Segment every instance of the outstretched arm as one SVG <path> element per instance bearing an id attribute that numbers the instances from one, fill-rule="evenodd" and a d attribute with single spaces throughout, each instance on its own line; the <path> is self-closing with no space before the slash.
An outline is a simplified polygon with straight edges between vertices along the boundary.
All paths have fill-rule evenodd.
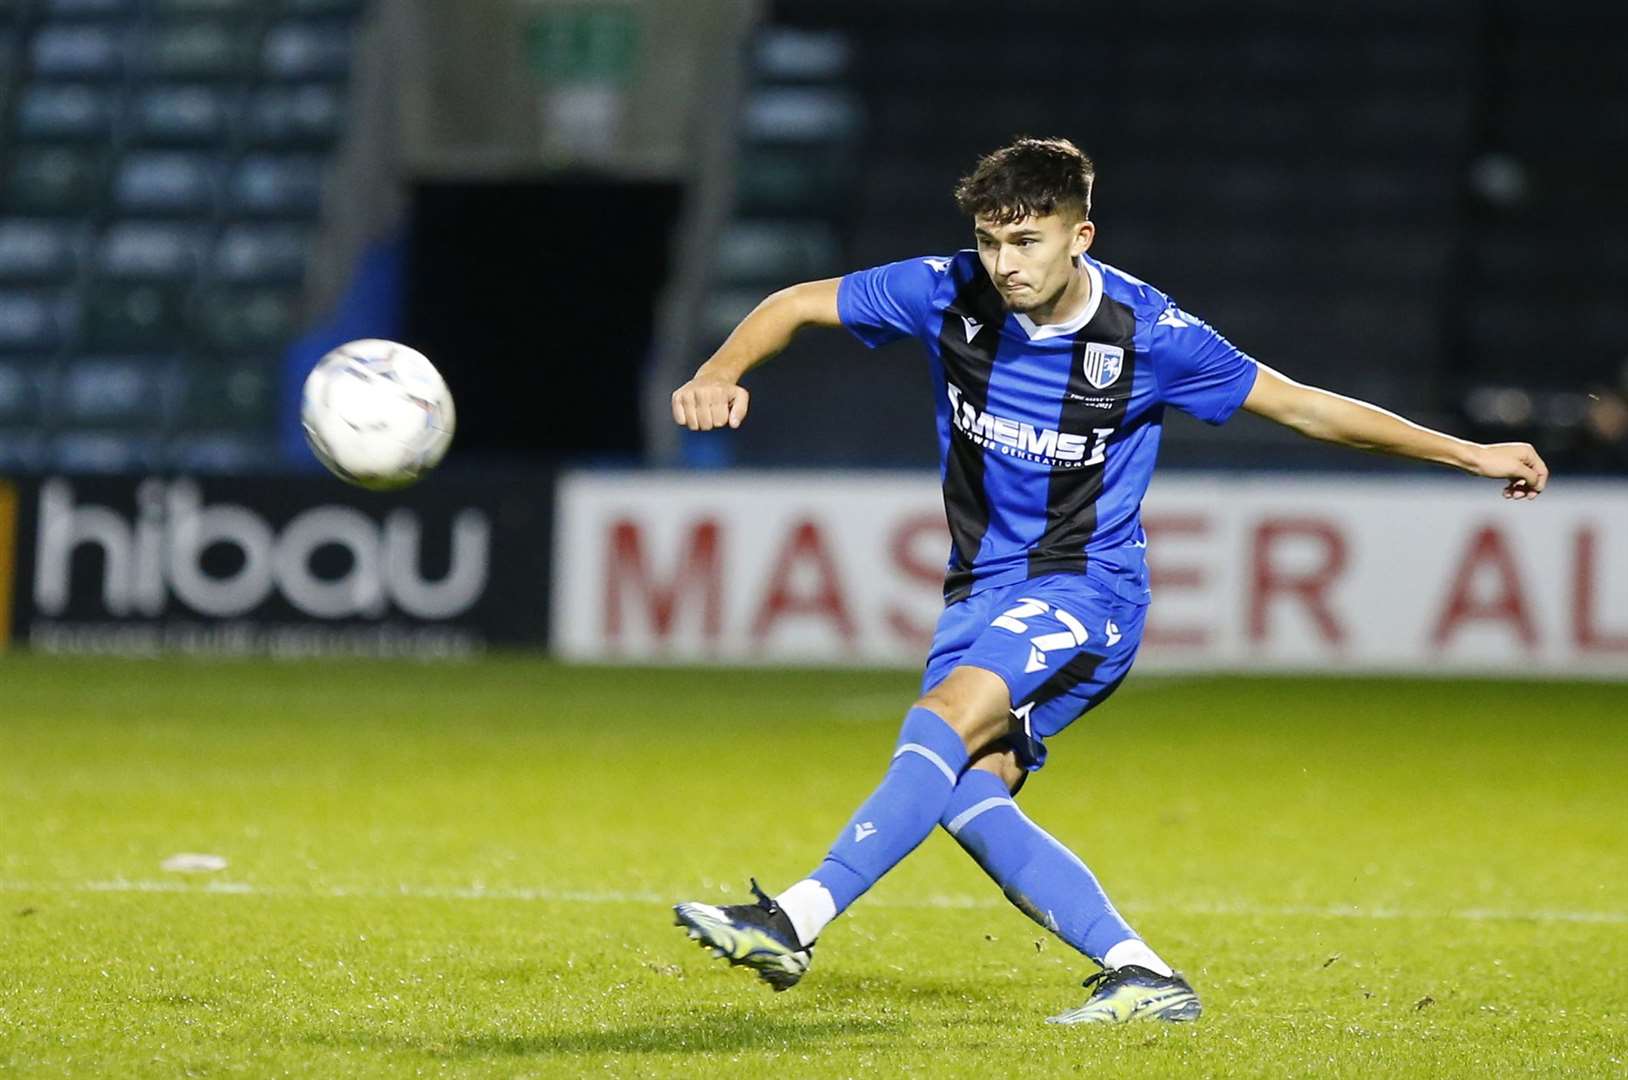
<path id="1" fill-rule="evenodd" d="M 784 349 L 798 331 L 809 325 L 841 326 L 837 300 L 839 279 L 833 278 L 794 285 L 768 296 L 738 326 L 690 380 L 672 394 L 672 411 L 675 422 L 694 431 L 705 431 L 726 426 L 737 429 L 747 414 L 750 395 L 738 382 L 745 373 Z"/>
<path id="2" fill-rule="evenodd" d="M 1504 496 L 1511 499 L 1533 499 L 1546 487 L 1548 468 L 1532 446 L 1525 443 L 1477 444 L 1429 429 L 1372 405 L 1293 381 L 1262 364 L 1255 382 L 1242 408 L 1287 426 L 1306 436 L 1343 445 L 1452 466 L 1475 475 L 1507 480 Z"/>

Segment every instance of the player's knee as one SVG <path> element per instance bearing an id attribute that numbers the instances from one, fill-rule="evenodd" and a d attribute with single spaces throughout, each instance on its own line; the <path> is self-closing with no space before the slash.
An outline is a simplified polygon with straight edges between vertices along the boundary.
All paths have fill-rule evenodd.
<path id="1" fill-rule="evenodd" d="M 950 676 L 919 699 L 915 706 L 933 712 L 960 735 L 969 752 L 975 752 L 1007 734 L 1010 723 L 1010 700 L 1005 684 L 998 676 L 980 669 L 957 668 Z"/>
<path id="2" fill-rule="evenodd" d="M 927 710 L 935 714 L 967 741 L 969 737 L 977 734 L 982 725 L 977 712 L 965 698 L 935 690 L 924 695 L 915 703 L 915 707 Z"/>

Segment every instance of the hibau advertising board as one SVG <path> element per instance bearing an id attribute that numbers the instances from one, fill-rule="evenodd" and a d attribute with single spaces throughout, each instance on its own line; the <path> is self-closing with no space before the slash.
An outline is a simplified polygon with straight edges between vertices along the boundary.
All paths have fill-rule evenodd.
<path id="1" fill-rule="evenodd" d="M 448 657 L 470 654 L 492 644 L 542 644 L 546 638 L 548 528 L 552 502 L 547 478 L 436 478 L 408 491 L 384 494 L 348 488 L 323 475 L 248 478 L 66 477 L 0 481 L 0 642 L 44 652 L 138 655 L 178 652 L 244 654 Z"/>
<path id="2" fill-rule="evenodd" d="M 1154 597 L 1139 665 L 1162 670 L 1304 670 L 1567 675 L 1628 678 L 1628 483 L 1561 481 L 1536 502 L 1505 502 L 1496 483 L 1457 478 L 1354 478 L 1174 475 L 1156 480 L 1143 512 Z M 932 476 L 857 474 L 583 474 L 562 478 L 556 510 L 554 649 L 563 657 L 600 661 L 888 665 L 919 665 L 942 605 L 940 583 L 949 541 L 937 484 Z"/>

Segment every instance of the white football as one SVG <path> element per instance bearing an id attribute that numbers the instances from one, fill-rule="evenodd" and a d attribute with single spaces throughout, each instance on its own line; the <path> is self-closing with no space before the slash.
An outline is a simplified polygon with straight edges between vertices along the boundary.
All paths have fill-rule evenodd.
<path id="1" fill-rule="evenodd" d="M 369 489 L 386 490 L 408 486 L 441 461 L 452 440 L 455 423 L 454 403 L 441 375 L 423 354 L 398 342 L 370 339 L 347 343 L 323 357 L 305 380 L 301 424 L 314 455 L 341 480 Z"/>

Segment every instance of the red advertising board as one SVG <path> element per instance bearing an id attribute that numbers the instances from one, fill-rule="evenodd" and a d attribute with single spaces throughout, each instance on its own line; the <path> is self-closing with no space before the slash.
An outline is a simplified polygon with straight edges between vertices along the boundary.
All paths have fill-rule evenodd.
<path id="1" fill-rule="evenodd" d="M 1565 484 L 1532 503 L 1506 503 L 1493 483 L 1459 480 L 1253 477 L 1163 477 L 1143 507 L 1154 599 L 1140 663 L 1152 669 L 1347 670 L 1576 675 L 1628 678 L 1628 484 Z M 556 509 L 552 638 L 556 653 L 578 659 L 674 662 L 915 665 L 920 662 L 941 605 L 940 581 L 949 539 L 932 476 L 877 474 L 711 474 L 579 473 L 563 478 Z"/>

